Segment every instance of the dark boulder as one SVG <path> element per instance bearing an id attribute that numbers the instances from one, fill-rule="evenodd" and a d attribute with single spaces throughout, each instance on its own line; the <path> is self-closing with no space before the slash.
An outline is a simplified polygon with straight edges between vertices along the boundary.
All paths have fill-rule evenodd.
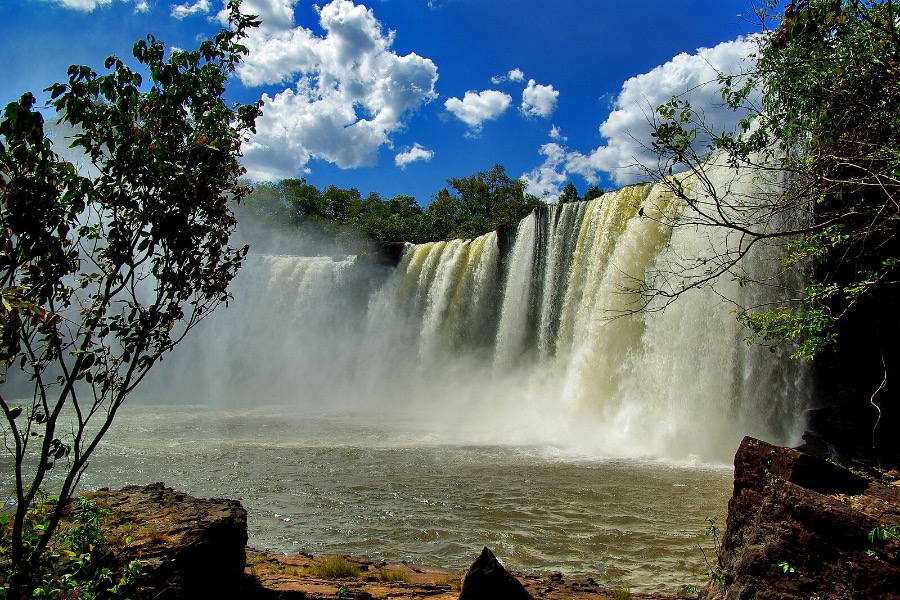
<path id="1" fill-rule="evenodd" d="M 463 581 L 459 600 L 533 600 L 533 597 L 529 594 L 521 583 L 507 571 L 488 548 L 484 547 L 482 553 L 473 563 L 467 572 Z"/>
<path id="2" fill-rule="evenodd" d="M 710 584 L 700 595 L 705 599 L 746 600 L 856 599 L 861 598 L 900 599 L 900 543 L 872 544 L 868 533 L 877 527 L 886 528 L 900 524 L 900 488 L 848 470 L 834 464 L 793 449 L 778 447 L 747 437 L 742 441 L 735 458 L 734 492 L 729 502 L 726 527 L 722 537 L 717 566 L 722 585 Z"/>
<path id="3" fill-rule="evenodd" d="M 391 267 L 395 267 L 399 264 L 407 245 L 403 242 L 384 242 L 378 245 L 377 251 L 366 256 L 377 264 Z"/>
<path id="4" fill-rule="evenodd" d="M 114 553 L 115 562 L 121 565 L 138 558 L 141 562 L 145 576 L 139 580 L 140 589 L 130 597 L 137 599 L 150 598 L 161 600 L 196 598 L 238 598 L 246 560 L 247 528 L 247 513 L 238 501 L 223 499 L 197 499 L 157 483 L 143 487 L 129 486 L 117 491 L 103 490 L 90 494 L 111 511 L 103 527 Z"/>

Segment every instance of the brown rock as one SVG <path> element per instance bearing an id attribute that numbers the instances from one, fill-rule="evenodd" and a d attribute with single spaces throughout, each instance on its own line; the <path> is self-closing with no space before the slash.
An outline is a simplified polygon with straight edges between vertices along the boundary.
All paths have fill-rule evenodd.
<path id="1" fill-rule="evenodd" d="M 126 564 L 135 558 L 141 560 L 145 576 L 140 581 L 141 590 L 131 596 L 137 600 L 143 598 L 162 600 L 197 598 L 238 598 L 246 559 L 247 527 L 247 513 L 238 501 L 222 499 L 197 499 L 157 483 L 143 487 L 129 486 L 119 491 L 101 490 L 90 495 L 112 510 L 105 526 L 107 537 L 111 542 L 117 564 Z"/>
<path id="2" fill-rule="evenodd" d="M 719 570 L 725 585 L 710 585 L 701 593 L 701 598 L 730 600 L 855 599 L 859 598 L 900 599 L 900 542 L 873 547 L 867 536 L 874 527 L 886 528 L 900 523 L 900 490 L 793 449 L 778 447 L 747 437 L 742 442 L 736 454 L 734 491 L 728 507 L 728 517 L 719 554 Z"/>

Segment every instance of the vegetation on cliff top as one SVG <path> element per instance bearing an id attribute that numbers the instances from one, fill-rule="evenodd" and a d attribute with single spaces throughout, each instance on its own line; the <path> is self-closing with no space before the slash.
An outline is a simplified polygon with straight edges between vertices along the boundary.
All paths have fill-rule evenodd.
<path id="1" fill-rule="evenodd" d="M 290 179 L 256 184 L 246 203 L 248 213 L 269 225 L 281 229 L 300 242 L 336 244 L 345 253 L 363 252 L 367 243 L 402 242 L 420 243 L 457 238 L 474 238 L 503 226 L 516 224 L 545 202 L 526 192 L 526 185 L 522 180 L 510 178 L 504 167 L 498 164 L 489 170 L 465 177 L 447 178 L 448 186 L 437 192 L 425 209 L 411 196 L 399 195 L 387 200 L 374 191 L 364 198 L 356 188 L 343 189 L 333 185 L 321 190 L 302 179 Z M 591 200 L 604 192 L 595 186 L 588 189 L 582 198 L 571 181 L 565 188 L 560 201 Z"/>

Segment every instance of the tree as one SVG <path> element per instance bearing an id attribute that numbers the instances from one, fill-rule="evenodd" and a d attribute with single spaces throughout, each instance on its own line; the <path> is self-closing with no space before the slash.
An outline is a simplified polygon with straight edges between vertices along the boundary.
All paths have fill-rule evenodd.
<path id="1" fill-rule="evenodd" d="M 449 189 L 445 187 L 440 190 L 433 198 L 426 210 L 425 215 L 428 239 L 433 241 L 438 240 L 442 240 L 450 238 L 456 221 L 456 216 L 458 208 L 458 199 L 451 195 Z"/>
<path id="2" fill-rule="evenodd" d="M 284 226 L 293 222 L 291 211 L 285 203 L 279 191 L 278 184 L 270 182 L 259 182 L 253 185 L 252 191 L 244 201 L 244 206 L 248 212 L 268 225 L 277 226 Z"/>
<path id="3" fill-rule="evenodd" d="M 326 200 L 316 186 L 307 183 L 305 179 L 298 179 L 290 178 L 279 181 L 275 186 L 279 196 L 287 207 L 290 215 L 292 224 L 298 226 L 308 221 L 315 221 L 321 219 L 325 212 Z"/>
<path id="4" fill-rule="evenodd" d="M 348 218 L 352 203 L 359 200 L 361 196 L 360 191 L 354 188 L 347 190 L 332 185 L 327 188 L 323 194 L 325 202 L 324 217 L 331 221 L 341 222 Z"/>
<path id="5" fill-rule="evenodd" d="M 369 244 L 362 237 L 377 243 L 402 241 L 416 243 L 454 238 L 473 238 L 494 230 L 501 226 L 515 224 L 543 202 L 525 192 L 524 181 L 510 179 L 500 164 L 490 170 L 463 178 L 451 178 L 446 181 L 458 193 L 454 196 L 447 187 L 440 190 L 425 211 L 412 196 L 399 195 L 385 201 L 376 191 L 362 198 L 358 189 L 343 189 L 332 185 L 323 191 L 301 179 L 288 179 L 257 184 L 247 203 L 252 215 L 263 220 L 267 225 L 286 226 L 292 236 L 311 242 L 313 246 L 324 241 L 331 250 L 335 242 L 342 250 L 353 253 L 369 251 Z M 572 199 L 578 200 L 577 190 L 570 183 Z"/>
<path id="6" fill-rule="evenodd" d="M 900 59 L 897 2 L 810 0 L 789 4 L 775 29 L 761 37 L 755 66 L 742 75 L 721 75 L 722 95 L 730 108 L 745 113 L 737 132 L 714 132 L 688 103 L 677 98 L 658 109 L 653 146 L 661 158 L 660 179 L 689 206 L 691 219 L 731 230 L 741 239 L 714 269 L 684 287 L 701 284 L 727 273 L 743 278 L 739 260 L 757 243 L 779 241 L 787 250 L 786 267 L 799 267 L 809 260 L 816 262 L 816 277 L 797 303 L 767 310 L 744 312 L 741 317 L 758 339 L 795 341 L 797 357 L 811 357 L 835 341 L 835 323 L 869 294 L 896 285 L 897 235 L 900 212 L 900 88 L 897 84 Z M 708 178 L 710 158 L 722 155 L 731 169 L 752 169 L 768 183 L 777 178 L 783 185 L 762 189 L 752 198 L 734 196 Z M 686 170 L 697 176 L 701 190 L 692 195 L 683 187 L 684 177 L 665 175 L 674 171 Z M 759 11 L 764 20 L 773 20 L 774 1 Z"/>
<path id="7" fill-rule="evenodd" d="M 579 201 L 580 199 L 576 186 L 570 181 L 563 187 L 562 193 L 559 197 L 559 202 L 562 203 Z"/>
<path id="8" fill-rule="evenodd" d="M 455 223 L 449 235 L 459 238 L 474 238 L 496 229 L 502 225 L 515 224 L 542 203 L 538 198 L 525 193 L 525 183 L 521 180 L 513 180 L 507 175 L 504 167 L 498 164 L 488 171 L 483 171 L 465 178 L 449 178 L 446 183 L 457 191 Z"/>
<path id="9" fill-rule="evenodd" d="M 239 13 L 239 0 L 228 3 L 231 25 L 194 51 L 174 50 L 166 60 L 163 43 L 151 36 L 134 44 L 133 56 L 149 74 L 149 83 L 142 88 L 143 77 L 114 56 L 107 58 L 102 76 L 87 66 L 70 66 L 67 81 L 47 88 L 60 119 L 76 128 L 71 146 L 81 148 L 98 174 L 88 179 L 54 153 L 30 92 L 6 107 L 0 126 L 0 279 L 0 381 L 0 405 L 5 421 L 2 436 L 15 468 L 3 495 L 15 501 L 6 576 L 1 576 L 10 598 L 30 597 L 51 536 L 91 457 L 124 401 L 157 362 L 216 307 L 229 301 L 228 286 L 248 252 L 227 244 L 236 222 L 228 202 L 241 199 L 248 191 L 237 179 L 244 172 L 238 161 L 243 137 L 253 130 L 260 104 L 228 106 L 222 98 L 228 77 L 248 51 L 240 42 L 258 22 Z M 59 498 L 42 533 L 25 538 L 26 514 L 35 502 L 51 470 L 57 473 Z M 30 398 L 20 405 L 22 392 Z"/>
<path id="10" fill-rule="evenodd" d="M 754 65 L 743 74 L 719 76 L 724 102 L 744 116 L 735 132 L 716 131 L 687 101 L 677 98 L 657 109 L 653 146 L 660 158 L 658 177 L 686 207 L 674 225 L 710 226 L 725 232 L 731 243 L 716 255 L 701 257 L 676 277 L 667 272 L 644 286 L 645 297 L 670 301 L 692 287 L 701 286 L 724 276 L 745 284 L 776 285 L 744 269 L 743 258 L 757 246 L 778 246 L 785 271 L 803 274 L 805 282 L 775 305 L 741 307 L 739 318 L 749 328 L 751 340 L 791 344 L 794 358 L 814 358 L 820 402 L 833 405 L 854 423 L 843 428 L 871 431 L 870 439 L 853 439 L 847 452 L 876 451 L 883 459 L 900 460 L 899 440 L 876 436 L 879 425 L 900 426 L 900 407 L 876 402 L 881 397 L 896 397 L 894 375 L 900 367 L 900 353 L 896 348 L 900 249 L 900 90 L 900 46 L 898 1 L 802 0 L 788 5 L 779 17 L 776 2 L 767 2 L 759 12 L 763 23 L 776 23 L 760 37 Z M 742 194 L 712 175 L 716 167 L 749 174 L 761 185 Z M 678 282 L 675 286 L 658 285 L 663 279 Z"/>
<path id="11" fill-rule="evenodd" d="M 427 240 L 423 238 L 423 210 L 412 196 L 399 195 L 389 200 L 382 200 L 379 195 L 373 192 L 365 199 L 352 202 L 350 210 L 352 216 L 348 223 L 358 228 L 372 240 L 376 242 L 404 242 L 420 243 Z"/>
<path id="12" fill-rule="evenodd" d="M 585 193 L 582 199 L 585 201 L 588 201 L 602 196 L 605 192 L 600 188 L 596 184 L 588 188 Z"/>

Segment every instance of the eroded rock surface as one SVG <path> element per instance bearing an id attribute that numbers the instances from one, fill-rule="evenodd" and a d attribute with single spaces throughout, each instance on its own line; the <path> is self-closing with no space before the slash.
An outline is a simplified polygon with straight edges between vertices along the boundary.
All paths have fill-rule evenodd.
<path id="1" fill-rule="evenodd" d="M 145 575 L 140 582 L 140 590 L 132 596 L 137 600 L 144 598 L 163 600 L 195 598 L 238 598 L 246 559 L 247 527 L 247 513 L 238 501 L 223 499 L 197 499 L 157 483 L 146 486 L 128 486 L 119 491 L 101 490 L 89 495 L 111 510 L 104 527 L 117 563 L 124 564 L 136 558 L 142 562 Z"/>
<path id="2" fill-rule="evenodd" d="M 867 536 L 876 527 L 886 528 L 900 524 L 900 488 L 848 470 L 832 463 L 789 448 L 778 447 L 747 437 L 742 441 L 735 458 L 735 481 L 719 558 L 719 573 L 725 585 L 709 585 L 700 598 L 733 600 L 888 599 L 900 599 L 900 542 L 872 545 Z"/>

